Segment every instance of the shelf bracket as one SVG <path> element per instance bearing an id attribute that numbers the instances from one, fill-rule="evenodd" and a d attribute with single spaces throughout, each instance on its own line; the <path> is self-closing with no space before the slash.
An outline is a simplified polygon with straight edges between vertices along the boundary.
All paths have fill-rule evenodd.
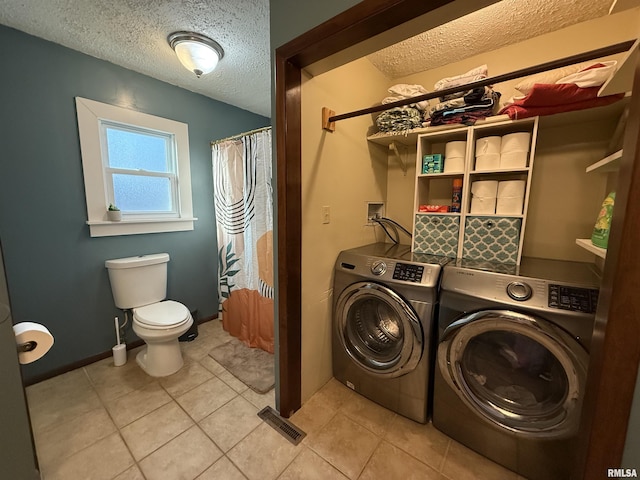
<path id="1" fill-rule="evenodd" d="M 403 156 L 399 150 L 397 144 L 396 146 L 396 142 L 391 142 L 389 145 L 389 150 L 393 153 L 395 158 L 397 158 L 398 161 L 400 165 L 404 176 L 406 176 L 407 172 L 407 166 L 405 157 Z"/>

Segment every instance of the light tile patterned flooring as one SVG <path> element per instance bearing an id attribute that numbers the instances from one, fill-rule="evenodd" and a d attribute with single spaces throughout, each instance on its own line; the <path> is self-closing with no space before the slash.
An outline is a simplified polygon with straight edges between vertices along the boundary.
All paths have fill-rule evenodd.
<path id="1" fill-rule="evenodd" d="M 27 393 L 40 467 L 43 480 L 237 480 L 279 480 L 328 479 L 390 480 L 399 479 L 454 480 L 477 479 L 516 480 L 522 478 L 469 450 L 428 425 L 420 425 L 381 407 L 353 392 L 332 379 L 297 412 L 290 420 L 308 434 L 298 446 L 293 445 L 257 417 L 257 412 L 267 405 L 275 406 L 274 390 L 261 396 L 248 388 L 207 355 L 211 348 L 230 339 L 217 319 L 200 325 L 197 340 L 182 344 L 185 365 L 177 374 L 160 379 L 149 377 L 138 368 L 132 351 L 125 367 L 115 367 L 109 358 L 29 387 Z"/>

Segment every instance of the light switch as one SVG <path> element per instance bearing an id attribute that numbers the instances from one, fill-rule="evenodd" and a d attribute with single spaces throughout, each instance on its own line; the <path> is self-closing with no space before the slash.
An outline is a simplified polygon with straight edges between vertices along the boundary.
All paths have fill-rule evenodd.
<path id="1" fill-rule="evenodd" d="M 323 206 L 322 209 L 322 223 L 325 224 L 329 224 L 330 222 L 330 206 Z"/>

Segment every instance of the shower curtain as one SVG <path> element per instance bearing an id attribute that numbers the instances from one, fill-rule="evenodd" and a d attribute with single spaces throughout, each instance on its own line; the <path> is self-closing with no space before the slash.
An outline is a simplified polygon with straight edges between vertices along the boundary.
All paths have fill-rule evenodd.
<path id="1" fill-rule="evenodd" d="M 236 139 L 226 140 L 212 144 L 212 158 L 217 239 L 219 315 L 225 330 L 251 347 L 258 347 L 270 353 L 274 353 L 274 319 L 273 228 L 271 158 L 271 128 L 254 133 L 246 134 Z"/>

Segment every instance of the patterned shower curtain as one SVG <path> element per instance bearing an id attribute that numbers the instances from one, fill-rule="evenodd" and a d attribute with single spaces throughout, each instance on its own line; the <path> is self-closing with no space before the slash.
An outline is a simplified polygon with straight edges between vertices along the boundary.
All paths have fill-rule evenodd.
<path id="1" fill-rule="evenodd" d="M 271 165 L 271 128 L 262 131 L 245 135 L 236 140 L 226 140 L 212 145 L 212 157 L 218 250 L 218 275 L 219 313 L 225 330 L 251 347 L 258 347 L 270 353 L 274 353 L 274 311 L 273 296 L 274 292 L 273 253 L 273 199 Z"/>

